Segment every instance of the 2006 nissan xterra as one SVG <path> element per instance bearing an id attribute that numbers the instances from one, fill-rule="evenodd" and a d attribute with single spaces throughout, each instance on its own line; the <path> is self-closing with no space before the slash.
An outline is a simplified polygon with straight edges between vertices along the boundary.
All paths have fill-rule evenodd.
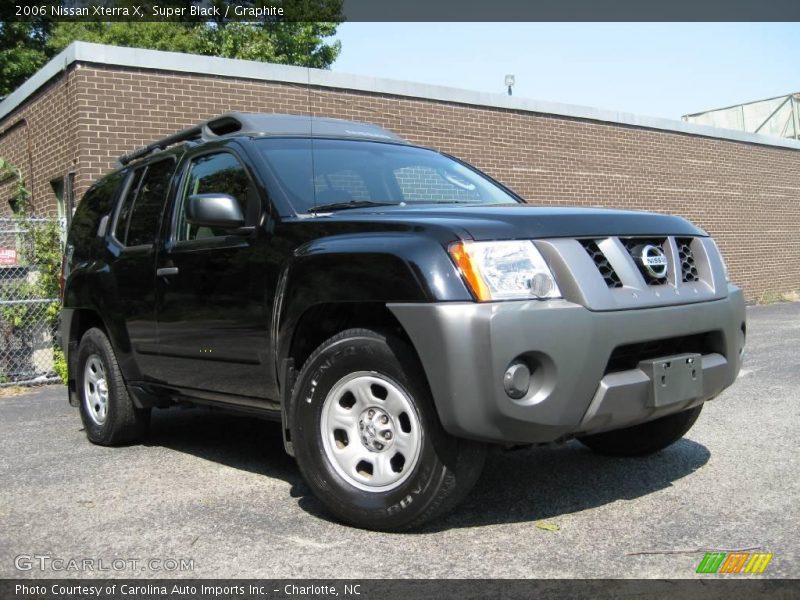
<path id="1" fill-rule="evenodd" d="M 655 452 L 682 438 L 696 420 L 704 404 L 734 382 L 740 367 L 746 332 L 743 295 L 729 280 L 720 252 L 706 233 L 680 217 L 640 212 L 530 206 L 507 188 L 454 157 L 410 144 L 388 131 L 369 124 L 295 116 L 229 113 L 163 139 L 120 159 L 121 166 L 95 183 L 80 203 L 69 234 L 65 261 L 62 331 L 69 367 L 69 399 L 79 409 L 89 440 L 104 446 L 130 442 L 145 435 L 152 408 L 187 402 L 243 411 L 281 421 L 286 449 L 295 458 L 310 488 L 333 514 L 350 525 L 383 530 L 407 530 L 446 512 L 465 496 L 480 474 L 487 444 L 536 444 L 576 438 L 596 451 L 625 457 Z"/>

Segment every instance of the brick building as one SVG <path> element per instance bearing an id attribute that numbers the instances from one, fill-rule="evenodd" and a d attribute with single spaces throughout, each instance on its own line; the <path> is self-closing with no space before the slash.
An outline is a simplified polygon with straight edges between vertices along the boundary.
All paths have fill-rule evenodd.
<path id="1" fill-rule="evenodd" d="M 23 168 L 33 194 L 33 206 L 39 215 L 66 214 L 95 178 L 111 168 L 119 155 L 209 117 L 230 110 L 310 114 L 376 122 L 415 142 L 444 150 L 477 165 L 536 204 L 596 205 L 674 213 L 693 220 L 717 238 L 736 282 L 744 288 L 749 299 L 800 289 L 800 142 L 673 121 L 441 87 L 254 62 L 80 43 L 73 43 L 0 104 L 0 156 Z M 0 186 L 0 217 L 9 214 L 10 183 Z"/>

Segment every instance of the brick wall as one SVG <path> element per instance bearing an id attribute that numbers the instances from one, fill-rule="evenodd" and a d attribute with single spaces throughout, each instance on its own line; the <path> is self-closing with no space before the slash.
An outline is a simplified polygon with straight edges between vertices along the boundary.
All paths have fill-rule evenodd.
<path id="1" fill-rule="evenodd" d="M 56 216 L 56 202 L 51 182 L 62 178 L 78 165 L 78 149 L 76 145 L 77 124 L 75 120 L 75 70 L 70 70 L 40 90 L 19 109 L 0 121 L 0 156 L 22 169 L 32 196 L 32 204 L 37 216 Z M 13 181 L 6 181 L 0 187 L 0 217 L 9 216 L 11 212 L 8 201 L 12 194 Z"/>
<path id="2" fill-rule="evenodd" d="M 732 276 L 752 300 L 765 294 L 800 290 L 800 151 L 543 114 L 300 85 L 81 64 L 1 123 L 0 132 L 18 117 L 29 113 L 33 140 L 37 202 L 50 176 L 75 165 L 78 198 L 96 177 L 108 170 L 120 154 L 228 110 L 312 114 L 373 122 L 389 128 L 413 142 L 439 148 L 473 163 L 536 204 L 603 206 L 650 210 L 683 215 L 711 232 L 727 257 Z M 19 163 L 19 133 L 0 139 L 0 157 L 9 154 Z"/>

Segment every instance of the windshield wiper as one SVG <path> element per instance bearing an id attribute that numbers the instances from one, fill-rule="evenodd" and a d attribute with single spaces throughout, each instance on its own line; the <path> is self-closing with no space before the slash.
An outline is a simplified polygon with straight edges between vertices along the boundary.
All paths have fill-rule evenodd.
<path id="1" fill-rule="evenodd" d="M 488 205 L 489 203 L 484 202 L 480 201 L 462 200 L 435 200 L 428 203 L 433 204 L 460 204 L 483 205 Z"/>
<path id="2" fill-rule="evenodd" d="M 395 206 L 405 204 L 401 202 L 380 202 L 368 200 L 351 200 L 351 201 L 326 204 L 315 206 L 309 209 L 309 212 L 316 213 L 369 207 L 390 206 Z"/>

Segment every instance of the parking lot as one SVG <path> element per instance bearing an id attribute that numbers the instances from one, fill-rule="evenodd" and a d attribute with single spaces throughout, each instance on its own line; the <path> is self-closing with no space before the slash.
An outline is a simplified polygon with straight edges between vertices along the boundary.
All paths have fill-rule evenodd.
<path id="1" fill-rule="evenodd" d="M 152 434 L 146 444 L 106 449 L 86 442 L 77 410 L 68 406 L 64 389 L 54 385 L 0 400 L 0 577 L 82 576 L 87 573 L 17 569 L 15 557 L 27 555 L 73 558 L 157 560 L 192 559 L 192 571 L 166 573 L 150 567 L 103 572 L 103 576 L 284 577 L 354 578 L 411 577 L 693 577 L 705 547 L 726 550 L 757 547 L 774 555 L 764 577 L 799 577 L 797 525 L 800 521 L 798 445 L 800 426 L 800 302 L 748 309 L 748 354 L 738 383 L 706 407 L 697 424 L 683 441 L 653 456 L 630 460 L 599 457 L 575 442 L 557 446 L 493 452 L 475 491 L 449 516 L 412 534 L 379 534 L 345 527 L 330 520 L 305 486 L 293 461 L 283 453 L 278 425 L 195 408 L 154 412 Z"/>

